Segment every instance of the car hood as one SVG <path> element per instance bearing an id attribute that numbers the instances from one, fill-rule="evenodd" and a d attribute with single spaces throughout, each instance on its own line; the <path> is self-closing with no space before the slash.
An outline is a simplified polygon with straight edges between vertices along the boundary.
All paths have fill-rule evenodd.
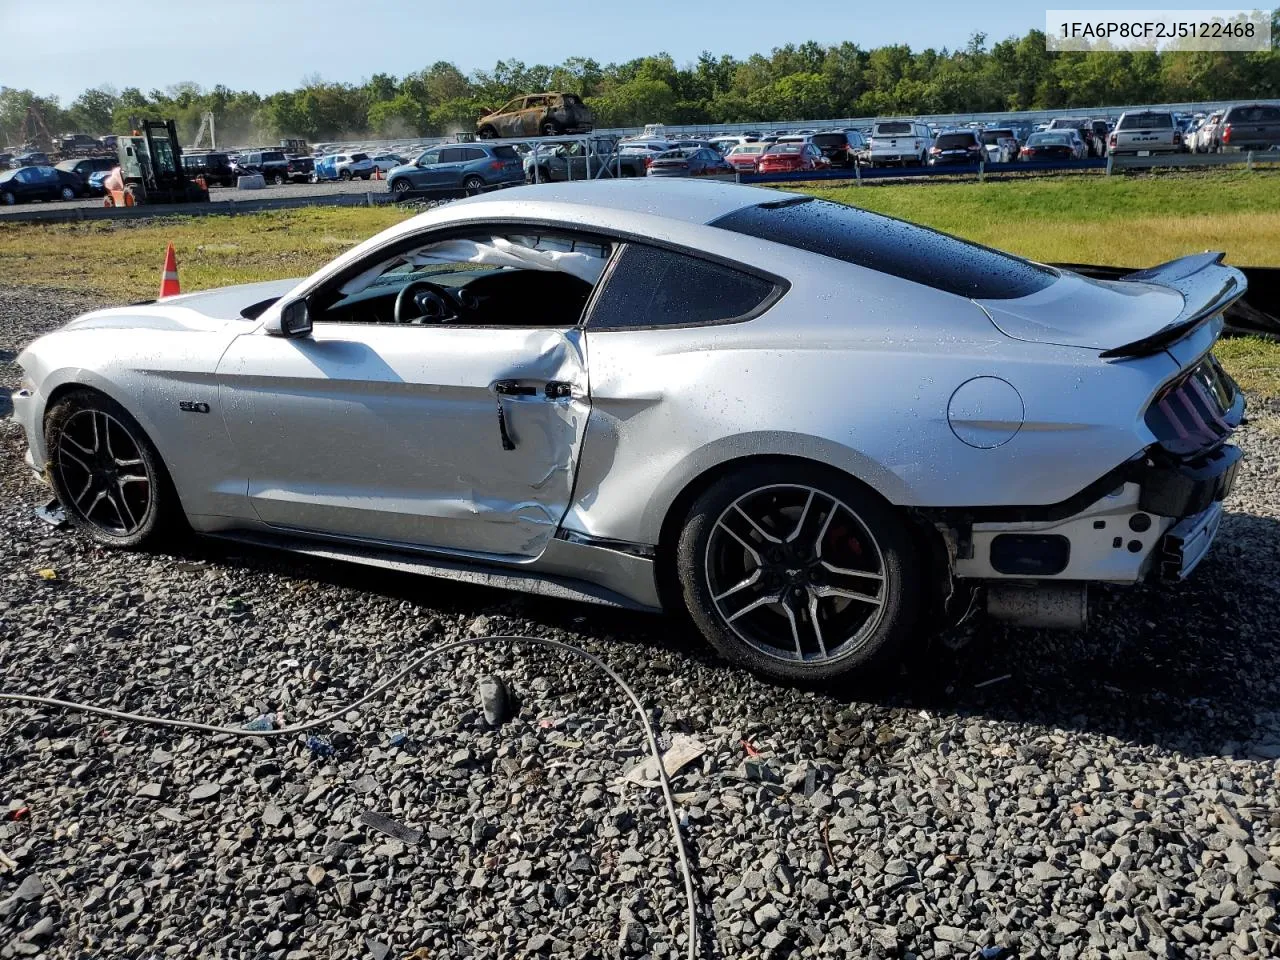
<path id="1" fill-rule="evenodd" d="M 974 301 L 984 309 L 1001 332 L 1014 339 L 1102 350 L 1112 349 L 1144 337 L 1172 322 L 1184 308 L 1184 296 L 1176 290 L 1164 285 L 1127 280 L 1115 281 L 1094 280 L 1064 269 L 1056 281 L 1028 296 L 1017 299 L 991 299 Z"/>
<path id="2" fill-rule="evenodd" d="M 386 173 L 389 180 L 393 175 L 400 174 L 406 175 L 414 172 L 419 169 L 416 165 L 411 163 L 394 166 Z"/>
<path id="3" fill-rule="evenodd" d="M 69 322 L 63 330 L 103 329 L 108 328 L 203 332 L 217 331 L 230 324 L 254 322 L 242 317 L 241 310 L 262 301 L 281 297 L 300 282 L 296 278 L 225 287 L 172 297 L 142 304 L 94 311 Z"/>

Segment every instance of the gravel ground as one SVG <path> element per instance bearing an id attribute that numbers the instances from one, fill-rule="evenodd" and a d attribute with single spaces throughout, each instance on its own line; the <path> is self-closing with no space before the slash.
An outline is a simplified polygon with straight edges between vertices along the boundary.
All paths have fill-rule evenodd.
<path id="1" fill-rule="evenodd" d="M 370 192 L 381 194 L 388 192 L 386 181 L 360 180 L 318 183 L 288 184 L 281 186 L 271 186 L 258 190 L 243 190 L 214 186 L 210 188 L 210 200 L 218 203 L 317 196 L 322 197 L 337 194 L 364 194 Z M 58 201 L 35 204 L 19 204 L 12 207 L 0 207 L 0 218 L 9 215 L 19 215 L 24 211 L 49 207 L 61 209 L 96 209 L 102 207 L 103 201 L 100 196 L 71 201 Z"/>
<path id="2" fill-rule="evenodd" d="M 1067 635 L 976 626 L 937 642 L 908 669 L 825 692 L 774 687 L 720 664 L 677 622 L 197 542 L 169 555 L 107 553 L 31 517 L 44 495 L 24 474 L 20 430 L 0 420 L 0 686 L 154 713 L 242 724 L 269 712 L 292 723 L 353 699 L 429 643 L 470 633 L 520 632 L 570 640 L 602 655 L 639 689 L 665 733 L 692 735 L 707 751 L 675 778 L 704 903 L 704 957 L 970 957 L 996 946 L 1022 958 L 1262 957 L 1280 954 L 1275 912 L 1280 881 L 1280 694 L 1275 667 L 1280 639 L 1280 433 L 1273 418 L 1241 431 L 1248 459 L 1215 552 L 1183 588 L 1104 592 L 1089 632 Z M 541 649 L 495 649 L 455 655 L 328 732 L 324 741 L 234 741 L 24 708 L 0 712 L 0 957 L 354 957 L 679 956 L 684 939 L 681 888 L 657 791 L 617 784 L 642 753 L 642 738 L 616 693 L 602 678 Z M 0 379 L 13 386 L 15 347 L 86 306 L 65 297 L 0 290 Z M 492 728 L 477 705 L 477 676 L 498 675 L 515 695 L 515 717 Z M 412 829 L 397 839 L 363 822 L 371 811 Z"/>

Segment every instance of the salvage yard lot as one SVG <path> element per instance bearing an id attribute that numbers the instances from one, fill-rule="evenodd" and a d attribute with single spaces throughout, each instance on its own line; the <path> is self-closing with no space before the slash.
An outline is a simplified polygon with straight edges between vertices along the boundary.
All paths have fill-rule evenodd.
<path id="1" fill-rule="evenodd" d="M 907 667 L 824 690 L 780 688 L 723 665 L 681 622 L 186 539 L 166 553 L 115 553 L 35 520 L 32 509 L 49 495 L 27 475 L 21 430 L 0 416 L 0 688 L 240 726 L 268 712 L 295 724 L 356 698 L 399 670 L 429 644 L 480 633 L 532 634 L 579 644 L 605 659 L 636 687 L 663 732 L 694 736 L 707 752 L 674 778 L 704 905 L 701 956 L 761 959 L 847 957 L 965 960 L 992 946 L 1019 958 L 1243 960 L 1280 955 L 1280 675 L 1280 430 L 1258 418 L 1238 432 L 1246 457 L 1214 550 L 1185 585 L 1097 591 L 1090 629 L 1074 634 L 1008 629 L 981 619 L 906 657 Z M 19 706 L 0 706 L 0 956 L 264 958 L 546 957 L 681 960 L 682 894 L 657 793 L 617 785 L 643 747 L 619 694 L 596 676 L 543 650 L 462 652 L 344 719 L 316 748 L 299 736 L 246 743 Z M 93 305 L 154 297 L 165 241 L 177 244 L 185 289 L 301 274 L 403 215 L 403 211 L 344 209 L 113 225 L 0 226 L 0 392 L 17 387 L 16 349 Z M 1002 245 L 970 185 L 864 189 L 856 199 Z M 1242 339 L 1221 346 L 1250 389 L 1275 392 L 1276 346 Z M 480 719 L 475 678 L 499 674 L 516 693 L 516 716 L 495 730 Z M 1070 196 L 1046 193 L 1045 230 L 1115 231 L 1116 221 L 1078 216 Z M 1135 181 L 1131 210 L 1161 226 L 1160 203 L 1190 202 Z M 415 843 L 389 839 L 360 822 L 372 810 L 421 832 Z M 1023 230 L 1022 188 L 986 185 L 1009 209 L 1003 228 Z M 1164 237 L 1144 263 L 1210 245 Z M 1262 236 L 1242 198 L 1243 235 Z M 1275 243 L 1250 262 L 1280 263 Z M 912 211 L 923 188 L 936 199 Z"/>

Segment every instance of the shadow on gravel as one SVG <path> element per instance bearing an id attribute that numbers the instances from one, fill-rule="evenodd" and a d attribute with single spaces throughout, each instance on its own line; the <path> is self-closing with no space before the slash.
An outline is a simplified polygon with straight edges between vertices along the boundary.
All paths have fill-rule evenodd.
<path id="1" fill-rule="evenodd" d="M 926 641 L 898 667 L 883 669 L 844 686 L 813 691 L 833 700 L 1083 731 L 1197 755 L 1246 755 L 1262 741 L 1280 741 L 1280 730 L 1258 733 L 1260 719 L 1280 710 L 1280 685 L 1275 668 L 1280 653 L 1280 520 L 1246 514 L 1229 514 L 1214 550 L 1188 581 L 1178 585 L 1103 589 L 1091 593 L 1091 627 L 1080 633 L 1005 628 L 981 617 L 965 628 Z M 517 617 L 548 629 L 590 634 L 609 641 L 671 651 L 717 670 L 725 668 L 682 618 L 640 614 L 306 558 L 211 540 L 193 541 L 187 554 L 234 565 L 260 565 L 286 576 L 305 576 L 336 586 L 379 593 L 449 614 Z"/>

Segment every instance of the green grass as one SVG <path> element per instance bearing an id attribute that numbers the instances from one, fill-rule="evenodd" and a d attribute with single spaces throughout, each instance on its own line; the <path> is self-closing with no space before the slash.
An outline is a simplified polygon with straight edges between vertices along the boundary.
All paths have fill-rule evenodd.
<path id="1" fill-rule="evenodd" d="M 1280 171 L 1213 171 L 1195 174 L 1018 178 L 1004 181 L 853 186 L 799 185 L 800 190 L 917 222 L 1042 261 L 1094 263 L 1140 267 L 1207 249 L 1225 249 L 1231 262 L 1247 265 L 1280 265 Z M 183 290 L 306 275 L 356 243 L 403 219 L 408 213 L 391 207 L 316 208 L 258 214 L 56 224 L 0 223 L 0 274 L 6 282 L 87 292 L 109 300 L 127 302 L 156 296 L 166 242 L 174 242 Z M 1254 394 L 1280 397 L 1280 345 L 1259 338 L 1223 341 L 1218 352 L 1237 380 Z"/>

